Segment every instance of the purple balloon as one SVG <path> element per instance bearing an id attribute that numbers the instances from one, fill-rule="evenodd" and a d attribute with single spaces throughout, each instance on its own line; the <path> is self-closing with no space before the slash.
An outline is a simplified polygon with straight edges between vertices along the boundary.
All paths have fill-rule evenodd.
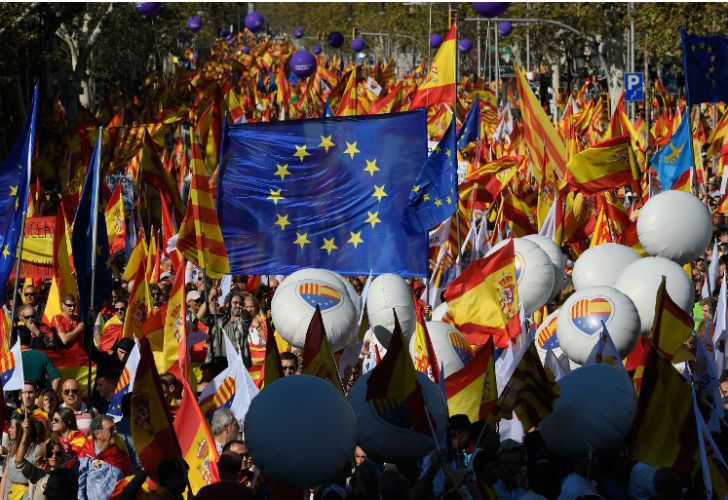
<path id="1" fill-rule="evenodd" d="M 226 41 L 229 46 L 232 46 L 234 43 L 235 39 L 233 35 L 229 35 L 228 37 L 227 35 Z"/>
<path id="2" fill-rule="evenodd" d="M 322 52 L 322 48 L 321 45 L 317 44 L 312 47 L 312 49 L 313 53 L 318 55 L 319 54 Z"/>
<path id="3" fill-rule="evenodd" d="M 499 34 L 504 37 L 510 35 L 512 31 L 512 23 L 508 21 L 501 21 L 498 26 Z"/>
<path id="4" fill-rule="evenodd" d="M 507 10 L 510 5 L 510 2 L 473 2 L 472 4 L 474 9 L 481 15 L 487 18 L 493 18 L 497 17 L 501 15 Z"/>
<path id="5" fill-rule="evenodd" d="M 264 26 L 265 22 L 263 17 L 259 12 L 252 11 L 246 15 L 245 20 L 245 27 L 253 33 L 258 33 Z"/>
<path id="6" fill-rule="evenodd" d="M 429 44 L 431 48 L 436 49 L 441 45 L 443 41 L 443 37 L 436 33 L 434 33 L 430 35 L 429 40 Z"/>
<path id="7" fill-rule="evenodd" d="M 161 2 L 135 2 L 135 7 L 138 12 L 146 16 L 151 17 L 156 16 L 159 12 L 161 10 L 162 4 Z"/>
<path id="8" fill-rule="evenodd" d="M 355 52 L 361 52 L 365 49 L 366 45 L 366 44 L 363 39 L 359 38 L 354 38 L 351 43 L 351 49 Z"/>
<path id="9" fill-rule="evenodd" d="M 242 52 L 245 54 L 249 54 L 250 52 L 250 48 L 247 46 L 245 46 L 242 48 Z"/>
<path id="10" fill-rule="evenodd" d="M 466 38 L 464 38 L 459 41 L 458 46 L 459 50 L 463 53 L 468 53 L 473 48 L 473 44 L 471 40 Z"/>
<path id="11" fill-rule="evenodd" d="M 198 15 L 194 15 L 190 17 L 189 18 L 187 22 L 187 27 L 190 31 L 195 32 L 199 31 L 202 27 L 202 20 Z"/>
<path id="12" fill-rule="evenodd" d="M 289 69 L 298 77 L 304 79 L 315 73 L 317 68 L 317 62 L 315 56 L 309 52 L 304 50 L 299 50 L 293 54 L 289 62 Z"/>
<path id="13" fill-rule="evenodd" d="M 230 34 L 230 30 L 227 28 L 223 28 L 225 27 L 218 29 L 218 35 L 225 38 L 229 36 Z"/>
<path id="14" fill-rule="evenodd" d="M 293 34 L 294 38 L 298 39 L 302 38 L 304 34 L 304 30 L 302 28 L 298 27 L 294 29 Z"/>
<path id="15" fill-rule="evenodd" d="M 341 32 L 334 31 L 328 34 L 327 40 L 328 44 L 333 48 L 339 48 L 344 44 L 344 38 Z"/>

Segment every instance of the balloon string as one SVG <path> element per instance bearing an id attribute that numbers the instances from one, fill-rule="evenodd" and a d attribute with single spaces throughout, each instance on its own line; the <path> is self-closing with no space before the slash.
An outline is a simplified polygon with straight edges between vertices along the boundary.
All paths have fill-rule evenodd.
<path id="1" fill-rule="evenodd" d="M 161 66 L 163 78 L 166 86 L 167 80 L 167 76 L 164 70 L 164 63 L 162 58 L 160 49 L 157 38 L 156 29 L 154 22 L 154 18 L 152 16 L 151 20 L 152 28 L 155 44 L 159 59 L 159 62 Z"/>

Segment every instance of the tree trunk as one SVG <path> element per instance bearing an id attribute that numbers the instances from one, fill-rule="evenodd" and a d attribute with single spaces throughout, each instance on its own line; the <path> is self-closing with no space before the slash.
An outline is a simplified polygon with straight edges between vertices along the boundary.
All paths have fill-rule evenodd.
<path id="1" fill-rule="evenodd" d="M 625 54 L 625 35 L 619 26 L 619 13 L 616 4 L 607 4 L 604 11 L 605 21 L 605 35 L 600 55 L 603 55 L 603 66 L 606 71 L 609 96 L 611 105 L 610 116 L 613 112 L 624 89 L 624 74 L 626 63 L 624 56 Z"/>

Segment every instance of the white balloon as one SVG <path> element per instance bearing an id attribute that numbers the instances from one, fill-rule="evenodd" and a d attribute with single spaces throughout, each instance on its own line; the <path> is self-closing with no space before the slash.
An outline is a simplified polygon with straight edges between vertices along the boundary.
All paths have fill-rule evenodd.
<path id="1" fill-rule="evenodd" d="M 418 460 L 435 448 L 435 443 L 431 435 L 418 432 L 409 427 L 403 427 L 397 423 L 405 409 L 399 408 L 383 412 L 385 406 L 376 404 L 374 400 L 366 401 L 367 381 L 371 375 L 371 370 L 358 379 L 347 396 L 357 420 L 357 444 L 370 456 L 377 460 L 392 462 Z M 426 375 L 417 372 L 418 381 L 424 390 L 424 397 L 438 440 L 443 436 L 447 425 L 448 411 L 446 402 L 438 386 L 429 380 Z"/>
<path id="2" fill-rule="evenodd" d="M 316 305 L 320 306 L 327 337 L 332 351 L 338 351 L 351 342 L 357 334 L 358 309 L 341 277 L 332 272 L 321 269 L 305 269 L 297 271 L 284 280 L 276 291 L 271 303 L 272 319 L 280 335 L 294 347 L 303 348 L 308 327 L 315 311 Z"/>
<path id="3" fill-rule="evenodd" d="M 572 280 L 575 290 L 596 286 L 614 286 L 617 278 L 625 267 L 639 259 L 640 255 L 632 249 L 624 245 L 613 243 L 604 243 L 588 249 L 575 262 L 572 274 Z"/>
<path id="4" fill-rule="evenodd" d="M 448 307 L 446 302 L 443 302 L 435 308 L 432 312 L 431 317 L 433 321 L 441 321 L 442 319 L 448 311 Z"/>
<path id="5" fill-rule="evenodd" d="M 360 297 L 351 283 L 341 275 L 333 271 L 317 268 L 309 268 L 296 271 L 284 279 L 282 283 L 280 283 L 279 288 L 289 284 L 294 283 L 304 277 L 311 279 L 319 279 L 326 282 L 331 282 L 335 279 L 339 280 L 346 288 L 353 303 L 357 309 L 357 313 L 360 314 Z"/>
<path id="6" fill-rule="evenodd" d="M 356 444 L 356 420 L 353 411 L 343 395 L 324 379 L 306 375 L 298 375 L 280 379 L 265 387 L 253 400 L 245 419 L 244 432 L 247 445 L 256 464 L 267 478 L 301 488 L 308 488 L 333 479 L 343 468 L 350 458 Z"/>
<path id="7" fill-rule="evenodd" d="M 564 260 L 564 256 L 560 248 L 551 238 L 542 235 L 532 234 L 522 238 L 535 243 L 548 255 L 554 269 L 554 281 L 549 300 L 553 300 L 562 288 L 564 283 L 564 268 L 565 264 Z"/>
<path id="8" fill-rule="evenodd" d="M 408 341 L 414 332 L 416 324 L 416 318 L 411 289 L 403 278 L 395 274 L 387 273 L 374 278 L 369 288 L 367 298 L 367 313 L 371 329 L 381 344 L 388 347 L 394 327 L 394 309 L 405 339 Z"/>
<path id="9" fill-rule="evenodd" d="M 682 309 L 687 312 L 691 312 L 694 304 L 694 288 L 691 279 L 680 265 L 663 257 L 646 257 L 638 260 L 624 269 L 616 281 L 615 287 L 630 297 L 639 312 L 642 334 L 648 333 L 652 327 L 655 309 L 657 291 L 661 282 L 662 276 L 666 276 L 666 289 L 671 299 Z"/>
<path id="10" fill-rule="evenodd" d="M 649 254 L 655 256 L 660 256 L 673 260 L 681 264 L 685 264 L 695 259 L 704 253 L 711 240 L 713 229 L 710 214 L 705 206 L 693 195 L 684 191 L 668 190 L 650 198 L 640 210 L 637 225 L 637 231 L 640 243 Z"/>
<path id="11" fill-rule="evenodd" d="M 540 430 L 546 445 L 552 452 L 570 459 L 581 459 L 589 457 L 590 453 L 597 455 L 618 448 L 631 427 L 637 411 L 637 398 L 630 379 L 624 373 L 612 366 L 601 364 L 583 366 L 571 372 L 558 381 L 560 395 L 555 404 L 553 412 L 540 423 Z"/>
<path id="12" fill-rule="evenodd" d="M 586 288 L 573 293 L 562 305 L 557 322 L 557 337 L 562 350 L 569 358 L 577 363 L 582 364 L 587 360 L 598 340 L 604 323 L 617 349 L 622 357 L 628 355 L 637 339 L 640 329 L 640 319 L 637 309 L 628 296 L 613 287 L 600 286 Z"/>
<path id="13" fill-rule="evenodd" d="M 515 264 L 519 303 L 523 308 L 525 315 L 529 316 L 548 302 L 552 291 L 555 277 L 552 263 L 548 255 L 534 242 L 520 238 L 514 238 Z M 492 249 L 489 254 L 507 241 L 503 242 Z"/>
<path id="14" fill-rule="evenodd" d="M 473 357 L 473 351 L 468 342 L 459 331 L 449 324 L 441 321 L 426 322 L 426 324 L 431 341 L 438 363 L 443 364 L 445 375 L 450 375 L 461 369 L 471 361 Z M 414 334 L 409 344 L 409 349 L 415 365 L 420 357 L 419 353 L 415 353 Z"/>

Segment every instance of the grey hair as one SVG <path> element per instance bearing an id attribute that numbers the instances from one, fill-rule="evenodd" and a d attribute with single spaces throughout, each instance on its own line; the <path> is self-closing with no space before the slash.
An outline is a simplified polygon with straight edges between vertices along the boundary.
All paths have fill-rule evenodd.
<path id="1" fill-rule="evenodd" d="M 218 436 L 223 432 L 223 428 L 232 424 L 236 419 L 234 415 L 231 410 L 224 408 L 216 410 L 212 417 L 210 425 L 210 429 L 213 436 Z"/>
<path id="2" fill-rule="evenodd" d="M 107 421 L 114 422 L 113 418 L 107 415 L 96 415 L 91 421 L 89 429 L 89 433 L 93 436 L 94 431 L 103 430 L 103 424 L 102 426 L 103 421 Z"/>

